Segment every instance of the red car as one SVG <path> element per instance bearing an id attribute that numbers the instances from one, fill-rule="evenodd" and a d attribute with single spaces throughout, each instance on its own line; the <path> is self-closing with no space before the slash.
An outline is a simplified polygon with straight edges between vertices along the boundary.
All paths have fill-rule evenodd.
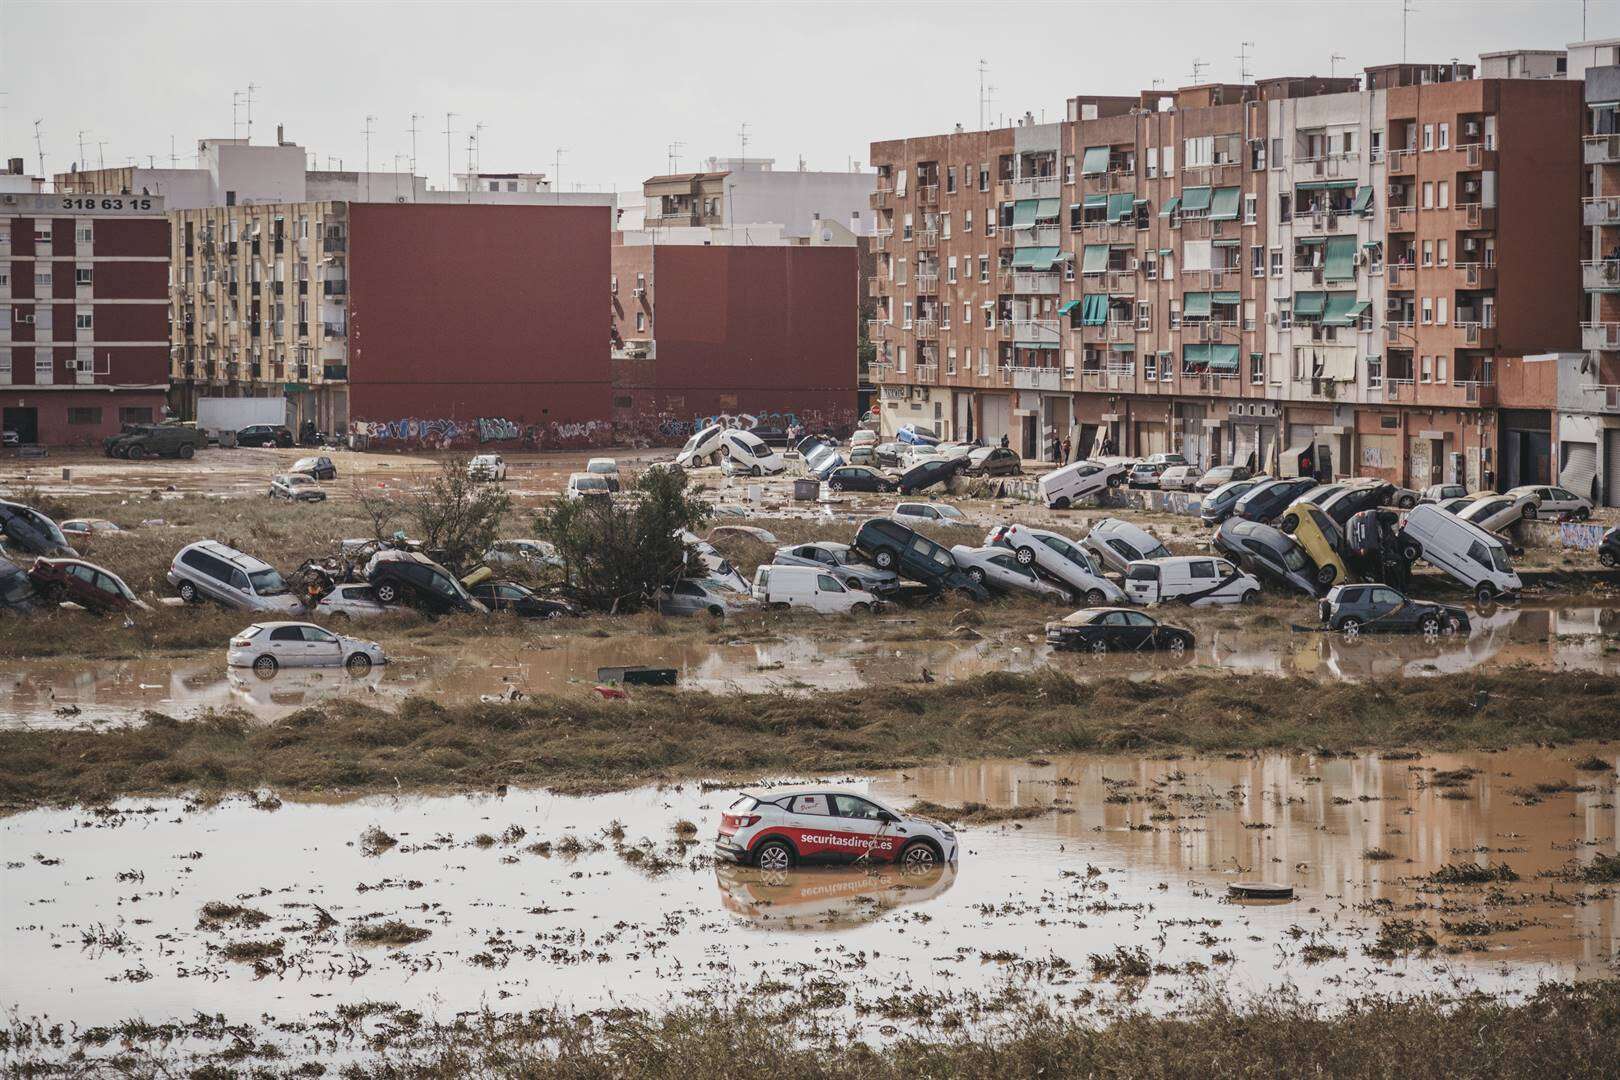
<path id="1" fill-rule="evenodd" d="M 28 575 L 36 592 L 53 604 L 70 600 L 90 610 L 100 612 L 124 611 L 130 609 L 150 610 L 118 576 L 94 564 L 75 559 L 38 558 Z"/>

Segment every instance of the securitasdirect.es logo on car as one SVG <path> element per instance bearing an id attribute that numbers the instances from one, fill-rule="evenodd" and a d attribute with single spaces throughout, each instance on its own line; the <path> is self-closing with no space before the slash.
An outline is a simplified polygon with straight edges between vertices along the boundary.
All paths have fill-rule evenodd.
<path id="1" fill-rule="evenodd" d="M 801 842 L 837 846 L 857 846 L 866 847 L 870 846 L 891 847 L 894 842 L 893 838 L 869 837 L 835 834 L 800 833 Z"/>

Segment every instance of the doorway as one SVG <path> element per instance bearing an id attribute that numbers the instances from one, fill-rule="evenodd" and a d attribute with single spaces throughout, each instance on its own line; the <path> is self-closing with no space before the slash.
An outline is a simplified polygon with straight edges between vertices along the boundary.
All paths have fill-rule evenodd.
<path id="1" fill-rule="evenodd" d="M 3 429 L 7 432 L 15 432 L 22 445 L 38 444 L 38 409 L 34 407 L 6 407 L 3 411 Z"/>

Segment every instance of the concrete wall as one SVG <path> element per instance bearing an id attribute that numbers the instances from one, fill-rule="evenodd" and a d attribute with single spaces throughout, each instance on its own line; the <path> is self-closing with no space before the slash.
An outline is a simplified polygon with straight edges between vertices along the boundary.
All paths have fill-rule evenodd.
<path id="1" fill-rule="evenodd" d="M 869 197 L 876 184 L 876 175 L 870 171 L 857 173 L 749 171 L 729 174 L 726 180 L 726 204 L 722 208 L 728 222 L 739 224 L 777 222 L 783 225 L 788 236 L 805 236 L 809 234 L 817 214 L 862 234 L 870 234 L 875 224 L 874 212 L 869 208 Z"/>
<path id="2" fill-rule="evenodd" d="M 304 148 L 294 145 L 255 146 L 246 144 L 245 140 L 216 139 L 199 142 L 199 163 L 210 179 L 210 205 L 225 205 L 232 192 L 238 205 L 267 202 L 301 202 L 306 200 L 306 161 Z"/>

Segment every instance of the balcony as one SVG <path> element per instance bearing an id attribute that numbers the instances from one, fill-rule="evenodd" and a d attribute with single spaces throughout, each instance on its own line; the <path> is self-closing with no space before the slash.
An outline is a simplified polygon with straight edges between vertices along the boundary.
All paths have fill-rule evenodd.
<path id="1" fill-rule="evenodd" d="M 881 184 L 871 192 L 869 197 L 870 205 L 873 209 L 888 207 L 893 194 L 893 188 Z"/>
<path id="2" fill-rule="evenodd" d="M 879 298 L 883 296 L 885 292 L 885 281 L 880 277 L 874 276 L 868 279 L 867 286 L 867 294 L 869 298 Z"/>
<path id="3" fill-rule="evenodd" d="M 1391 288 L 1409 289 L 1415 287 L 1416 265 L 1409 263 L 1388 263 L 1386 267 L 1387 285 Z"/>
<path id="4" fill-rule="evenodd" d="M 1014 339 L 1019 342 L 1055 346 L 1061 341 L 1060 322 L 1055 319 L 1034 319 L 1032 320 L 1015 320 L 1012 325 Z"/>
<path id="5" fill-rule="evenodd" d="M 939 275 L 937 271 L 924 271 L 920 270 L 915 274 L 914 281 L 917 292 L 923 294 L 931 294 L 936 293 L 938 289 Z"/>
<path id="6" fill-rule="evenodd" d="M 1463 160 L 1462 168 L 1483 168 L 1489 160 L 1486 155 L 1494 153 L 1494 149 L 1483 143 L 1464 143 L 1456 145 L 1453 149 Z"/>
<path id="7" fill-rule="evenodd" d="M 936 182 L 931 184 L 919 184 L 916 189 L 917 201 L 920 206 L 937 206 L 939 202 L 939 186 Z"/>
<path id="8" fill-rule="evenodd" d="M 1600 134 L 1583 137 L 1583 160 L 1585 164 L 1607 164 L 1620 163 L 1620 134 Z"/>
<path id="9" fill-rule="evenodd" d="M 875 342 L 885 340 L 890 324 L 885 320 L 880 318 L 866 319 L 866 327 L 868 340 Z"/>
<path id="10" fill-rule="evenodd" d="M 1583 197 L 1583 225 L 1607 225 L 1620 224 L 1620 197 L 1600 197 Z"/>
<path id="11" fill-rule="evenodd" d="M 1387 166 L 1388 172 L 1393 175 L 1414 173 L 1415 168 L 1416 148 L 1404 148 L 1402 149 L 1390 149 L 1387 155 L 1388 161 Z"/>
<path id="12" fill-rule="evenodd" d="M 323 238 L 323 252 L 327 254 L 333 254 L 346 252 L 347 248 L 346 243 L 346 238 L 341 236 L 329 236 Z"/>
<path id="13" fill-rule="evenodd" d="M 1495 265 L 1475 262 L 1458 262 L 1453 268 L 1461 274 L 1467 288 L 1494 289 L 1497 283 L 1497 271 Z"/>
<path id="14" fill-rule="evenodd" d="M 872 240 L 872 250 L 877 251 L 893 250 L 892 228 L 886 229 L 881 228 L 875 231 Z"/>
<path id="15" fill-rule="evenodd" d="M 932 318 L 917 318 L 913 325 L 914 334 L 918 340 L 935 340 L 938 336 L 938 322 Z"/>
<path id="16" fill-rule="evenodd" d="M 1459 339 L 1462 347 L 1469 348 L 1492 349 L 1496 348 L 1497 340 L 1496 328 L 1491 324 L 1475 321 L 1455 320 L 1452 328 Z"/>
<path id="17" fill-rule="evenodd" d="M 1054 272 L 1016 271 L 1012 273 L 1012 292 L 1016 294 L 1037 295 L 1057 295 L 1061 289 L 1061 274 Z"/>
<path id="18" fill-rule="evenodd" d="M 1589 351 L 1594 350 L 1604 351 L 1620 349 L 1620 322 L 1582 322 L 1582 348 Z"/>
<path id="19" fill-rule="evenodd" d="M 1582 262 L 1583 276 L 1583 287 L 1587 290 L 1607 290 L 1620 288 L 1620 260 L 1596 260 Z"/>
<path id="20" fill-rule="evenodd" d="M 1238 336 L 1238 323 L 1234 321 L 1221 321 L 1210 319 L 1184 319 L 1182 326 L 1183 342 L 1208 343 L 1216 343 L 1236 340 Z"/>
<path id="21" fill-rule="evenodd" d="M 1026 229 L 1014 231 L 1014 242 L 1020 246 L 1032 245 L 1036 246 L 1053 247 L 1061 246 L 1062 230 L 1057 224 L 1038 224 Z"/>
<path id="22" fill-rule="evenodd" d="M 1045 198 L 1054 198 L 1060 195 L 1060 179 L 1056 176 L 1047 176 L 1043 177 L 1025 177 L 1013 181 L 1014 197 L 1018 199 Z"/>
<path id="23" fill-rule="evenodd" d="M 1362 216 L 1349 210 L 1342 211 L 1322 211 L 1310 213 L 1295 213 L 1294 218 L 1297 231 L 1302 223 L 1313 233 L 1333 234 L 1338 233 L 1355 233 Z"/>
<path id="24" fill-rule="evenodd" d="M 334 280 L 329 278 L 323 281 L 323 291 L 326 296 L 338 296 L 346 294 L 346 280 Z"/>
<path id="25" fill-rule="evenodd" d="M 1003 369 L 1004 373 L 1010 374 L 1010 385 L 1019 389 L 1055 391 L 1061 389 L 1062 370 L 1057 367 L 1033 367 L 1016 366 Z"/>
<path id="26" fill-rule="evenodd" d="M 1620 385 L 1591 383 L 1581 387 L 1584 397 L 1583 406 L 1593 412 L 1610 413 L 1620 413 Z"/>
<path id="27" fill-rule="evenodd" d="M 915 242 L 919 250 L 938 250 L 939 234 L 937 230 L 922 229 L 915 233 Z"/>
<path id="28" fill-rule="evenodd" d="M 1414 323 L 1410 318 L 1398 319 L 1392 319 L 1386 318 L 1384 325 L 1386 342 L 1392 345 L 1399 345 L 1404 343 L 1408 346 L 1415 341 Z"/>
<path id="29" fill-rule="evenodd" d="M 1387 207 L 1388 225 L 1388 232 L 1414 232 L 1416 220 L 1416 208 L 1409 206 L 1392 206 Z"/>
<path id="30" fill-rule="evenodd" d="M 1114 364 L 1110 363 L 1100 368 L 1082 369 L 1080 374 L 1083 388 L 1093 389 L 1101 391 L 1130 391 L 1134 389 L 1134 363 Z"/>
<path id="31" fill-rule="evenodd" d="M 939 363 L 919 363 L 915 365 L 913 381 L 920 384 L 933 384 L 937 382 L 939 371 Z"/>
<path id="32" fill-rule="evenodd" d="M 347 336 L 347 327 L 345 322 L 323 322 L 323 331 L 325 336 L 329 338 L 339 338 Z"/>

